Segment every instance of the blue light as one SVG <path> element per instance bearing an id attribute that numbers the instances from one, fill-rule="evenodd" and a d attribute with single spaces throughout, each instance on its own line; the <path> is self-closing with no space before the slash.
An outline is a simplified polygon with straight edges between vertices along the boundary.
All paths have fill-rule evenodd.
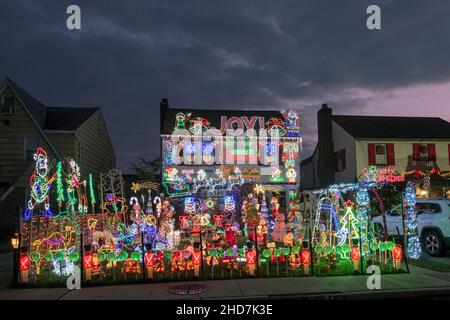
<path id="1" fill-rule="evenodd" d="M 31 214 L 32 212 L 30 208 L 27 208 L 23 213 L 23 219 L 25 220 L 29 220 L 31 218 Z"/>

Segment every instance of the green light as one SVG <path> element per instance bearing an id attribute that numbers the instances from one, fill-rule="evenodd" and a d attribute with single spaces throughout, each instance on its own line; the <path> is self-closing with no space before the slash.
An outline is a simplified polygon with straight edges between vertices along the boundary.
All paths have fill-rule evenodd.
<path id="1" fill-rule="evenodd" d="M 45 253 L 44 258 L 47 262 L 51 262 L 53 259 L 53 253 L 49 251 Z"/>
<path id="2" fill-rule="evenodd" d="M 350 252 L 350 250 L 351 248 L 349 244 L 344 244 L 342 247 L 343 252 L 346 253 Z"/>
<path id="3" fill-rule="evenodd" d="M 168 251 L 164 253 L 164 255 L 167 260 L 171 260 L 172 256 L 172 252 L 170 251 Z"/>
<path id="4" fill-rule="evenodd" d="M 128 257 L 128 253 L 124 251 L 121 251 L 119 254 L 118 258 L 120 259 L 118 260 L 122 260 L 122 261 L 127 259 Z"/>
<path id="5" fill-rule="evenodd" d="M 65 256 L 65 255 L 62 251 L 58 251 L 55 255 L 56 260 L 59 261 L 63 260 Z"/>
<path id="6" fill-rule="evenodd" d="M 264 251 L 262 252 L 264 257 L 266 258 L 270 258 L 271 256 L 271 250 L 266 248 L 267 249 L 262 250 Z"/>
<path id="7" fill-rule="evenodd" d="M 98 251 L 97 253 L 97 257 L 100 262 L 103 262 L 106 258 L 106 254 L 102 251 Z"/>
<path id="8" fill-rule="evenodd" d="M 32 252 L 30 255 L 30 259 L 34 262 L 38 262 L 40 260 L 41 256 L 41 254 L 39 252 L 35 251 L 36 252 Z"/>
<path id="9" fill-rule="evenodd" d="M 69 260 L 73 262 L 77 262 L 79 259 L 79 253 L 77 252 L 73 252 L 69 254 Z"/>
<path id="10" fill-rule="evenodd" d="M 326 246 L 324 249 L 325 254 L 330 255 L 333 251 L 333 247 L 331 246 Z"/>
<path id="11" fill-rule="evenodd" d="M 379 246 L 377 242 L 374 241 L 370 243 L 370 249 L 373 251 L 375 251 L 379 249 Z"/>
<path id="12" fill-rule="evenodd" d="M 139 252 L 134 251 L 134 252 L 131 253 L 131 259 L 135 261 L 138 261 L 140 259 L 140 255 Z"/>
<path id="13" fill-rule="evenodd" d="M 232 256 L 234 253 L 233 247 L 232 249 L 231 247 L 227 249 L 226 252 L 227 256 Z"/>
<path id="14" fill-rule="evenodd" d="M 290 254 L 290 248 L 288 247 L 284 247 L 282 250 L 283 255 L 287 256 L 288 255 Z"/>
<path id="15" fill-rule="evenodd" d="M 217 250 L 214 248 L 213 248 L 209 250 L 209 255 L 214 257 L 215 256 L 217 255 Z"/>
<path id="16" fill-rule="evenodd" d="M 278 258 L 281 254 L 282 253 L 281 249 L 277 248 L 274 250 L 274 255 Z"/>
<path id="17" fill-rule="evenodd" d="M 108 252 L 107 255 L 107 260 L 111 262 L 115 261 L 117 258 L 116 253 L 114 252 Z"/>
<path id="18" fill-rule="evenodd" d="M 92 174 L 90 172 L 89 177 L 89 185 L 90 193 L 91 203 L 94 204 L 96 203 L 95 195 L 94 190 Z"/>
<path id="19" fill-rule="evenodd" d="M 390 241 L 387 241 L 386 243 L 388 251 L 389 250 L 393 250 L 395 246 L 394 242 Z"/>
<path id="20" fill-rule="evenodd" d="M 319 255 L 322 254 L 323 248 L 321 245 L 316 245 L 314 249 L 315 253 Z"/>

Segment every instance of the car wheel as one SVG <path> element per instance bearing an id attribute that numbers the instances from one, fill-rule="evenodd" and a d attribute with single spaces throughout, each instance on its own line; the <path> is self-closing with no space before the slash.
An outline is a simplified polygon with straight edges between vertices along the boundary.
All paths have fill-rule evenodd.
<path id="1" fill-rule="evenodd" d="M 434 256 L 443 256 L 445 252 L 445 246 L 443 241 L 439 233 L 433 230 L 430 230 L 425 232 L 422 238 L 423 246 L 425 250 L 429 255 Z"/>

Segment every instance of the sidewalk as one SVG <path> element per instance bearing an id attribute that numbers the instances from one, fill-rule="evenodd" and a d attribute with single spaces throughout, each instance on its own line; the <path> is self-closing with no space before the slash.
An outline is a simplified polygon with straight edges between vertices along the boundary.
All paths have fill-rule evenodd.
<path id="1" fill-rule="evenodd" d="M 260 279 L 223 280 L 190 282 L 207 286 L 208 290 L 202 294 L 190 296 L 175 295 L 168 292 L 168 287 L 183 283 L 167 283 L 127 285 L 83 288 L 80 290 L 70 290 L 62 288 L 52 289 L 0 289 L 0 300 L 16 299 L 89 300 L 116 299 L 123 300 L 131 299 L 148 300 L 181 299 L 269 299 L 322 297 L 348 299 L 410 296 L 419 290 L 434 294 L 441 292 L 450 297 L 450 273 L 441 273 L 411 266 L 411 274 L 381 275 L 381 290 L 367 290 L 366 283 L 367 276 L 357 276 L 310 278 L 282 278 Z"/>

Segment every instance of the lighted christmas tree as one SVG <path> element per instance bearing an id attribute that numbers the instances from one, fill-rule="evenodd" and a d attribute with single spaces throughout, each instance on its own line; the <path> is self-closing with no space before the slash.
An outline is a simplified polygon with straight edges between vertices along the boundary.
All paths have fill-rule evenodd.
<path id="1" fill-rule="evenodd" d="M 353 202 L 347 200 L 346 207 L 344 215 L 340 219 L 340 226 L 336 236 L 339 240 L 339 246 L 343 245 L 347 240 L 351 246 L 352 239 L 359 238 L 359 227 L 357 218 L 354 214 L 353 207 Z"/>
<path id="2" fill-rule="evenodd" d="M 268 212 L 267 204 L 266 200 L 265 193 L 263 193 L 260 208 L 261 216 L 265 219 L 266 225 L 269 225 L 270 223 L 270 218 Z"/>

